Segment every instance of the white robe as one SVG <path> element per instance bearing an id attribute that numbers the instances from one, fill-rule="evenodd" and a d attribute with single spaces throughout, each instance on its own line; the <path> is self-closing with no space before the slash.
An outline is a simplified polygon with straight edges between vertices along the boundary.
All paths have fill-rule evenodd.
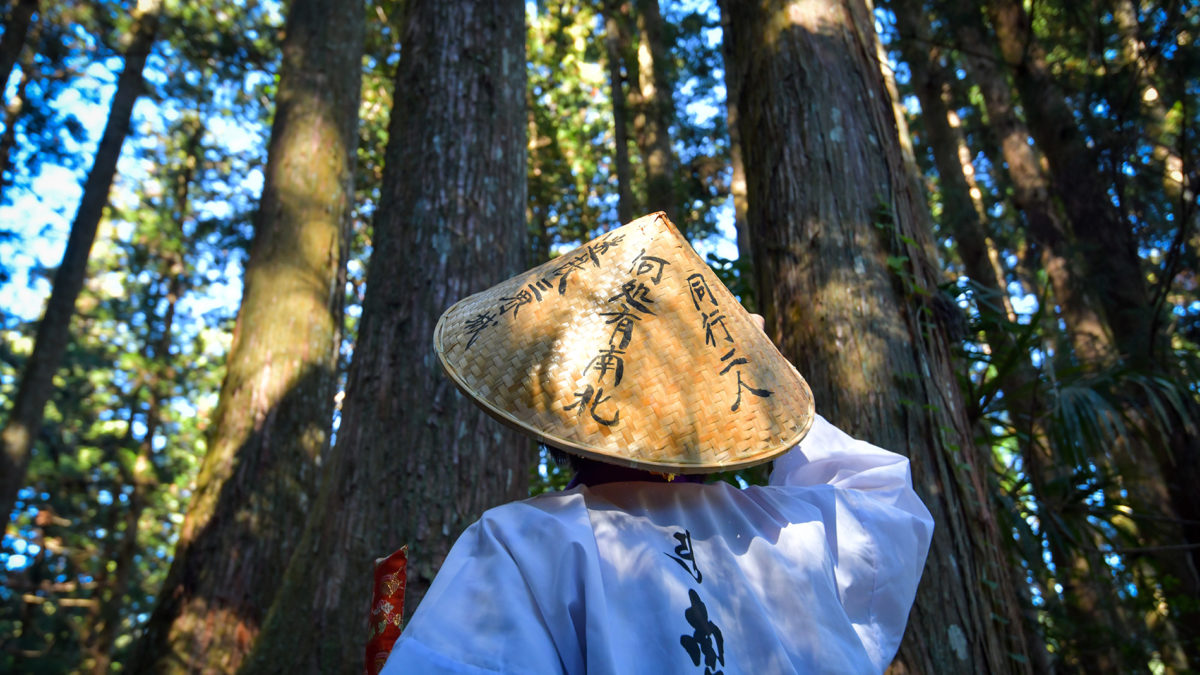
<path id="1" fill-rule="evenodd" d="M 928 550 L 934 522 L 912 489 L 908 459 L 853 439 L 818 416 L 804 442 L 777 460 L 768 486 L 739 489 L 727 484 L 612 483 L 544 495 L 489 510 L 459 538 L 395 647 L 382 673 L 585 673 L 598 674 L 747 673 L 882 673 L 898 648 Z"/>

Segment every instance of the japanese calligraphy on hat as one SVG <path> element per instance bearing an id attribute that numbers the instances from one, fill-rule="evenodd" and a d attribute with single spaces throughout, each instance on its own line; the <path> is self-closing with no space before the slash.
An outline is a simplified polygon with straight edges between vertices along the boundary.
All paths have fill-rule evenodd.
<path id="1" fill-rule="evenodd" d="M 441 317 L 434 331 L 434 347 L 444 368 L 456 385 L 495 418 L 551 445 L 585 457 L 658 472 L 705 473 L 745 467 L 767 461 L 798 443 L 813 422 L 814 404 L 808 384 L 785 359 L 663 213 L 645 216 L 600 236 L 577 249 L 452 305 Z"/>

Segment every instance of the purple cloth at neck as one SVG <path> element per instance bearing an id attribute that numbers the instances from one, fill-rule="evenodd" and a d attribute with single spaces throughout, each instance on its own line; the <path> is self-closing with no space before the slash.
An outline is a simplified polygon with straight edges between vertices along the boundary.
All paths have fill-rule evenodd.
<path id="1" fill-rule="evenodd" d="M 571 489 L 579 485 L 593 486 L 615 482 L 632 482 L 636 481 L 662 483 L 704 483 L 703 475 L 691 475 L 675 474 L 669 480 L 665 475 L 657 473 L 590 460 L 580 460 L 577 472 L 565 489 Z"/>

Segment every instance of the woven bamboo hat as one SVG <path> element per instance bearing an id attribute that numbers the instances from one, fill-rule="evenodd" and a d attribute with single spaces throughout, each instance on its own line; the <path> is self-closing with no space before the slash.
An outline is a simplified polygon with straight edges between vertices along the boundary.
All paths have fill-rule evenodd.
<path id="1" fill-rule="evenodd" d="M 555 259 L 454 304 L 441 317 L 434 331 L 435 350 L 450 379 L 493 417 L 548 444 L 588 458 L 653 471 L 677 473 L 705 473 L 745 467 L 771 460 L 800 441 L 812 423 L 815 405 L 809 387 L 663 213 L 640 218 Z"/>

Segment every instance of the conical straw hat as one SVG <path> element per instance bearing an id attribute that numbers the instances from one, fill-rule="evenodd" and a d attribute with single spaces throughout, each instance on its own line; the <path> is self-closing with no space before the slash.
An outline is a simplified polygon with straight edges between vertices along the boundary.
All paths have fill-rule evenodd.
<path id="1" fill-rule="evenodd" d="M 764 334 L 663 213 L 642 217 L 548 262 L 452 305 L 435 327 L 434 348 L 451 379 L 493 417 L 548 444 L 585 457 L 658 472 L 703 473 L 746 467 L 770 460 L 800 441 L 811 425 L 815 407 L 809 386 Z"/>

